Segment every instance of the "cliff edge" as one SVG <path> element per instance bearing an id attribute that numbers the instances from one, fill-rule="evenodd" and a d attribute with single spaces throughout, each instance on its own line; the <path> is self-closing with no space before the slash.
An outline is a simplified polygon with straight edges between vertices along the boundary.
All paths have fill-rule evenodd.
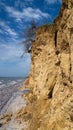
<path id="1" fill-rule="evenodd" d="M 30 126 L 29 130 L 73 130 L 73 0 L 63 0 L 61 10 L 59 16 L 55 19 L 53 24 L 49 25 L 45 25 L 37 29 L 36 39 L 32 44 L 32 50 L 31 54 L 32 56 L 31 71 L 29 77 L 29 81 L 28 85 L 32 92 L 32 93 L 28 95 L 28 99 L 29 99 L 31 103 L 30 107 L 31 115 L 30 122 Z"/>

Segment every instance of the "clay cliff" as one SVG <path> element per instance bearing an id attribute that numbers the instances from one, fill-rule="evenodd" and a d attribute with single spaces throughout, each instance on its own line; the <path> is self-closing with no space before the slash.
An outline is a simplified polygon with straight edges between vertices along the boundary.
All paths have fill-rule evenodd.
<path id="1" fill-rule="evenodd" d="M 38 28 L 36 35 L 36 40 L 32 43 L 32 47 L 31 56 L 32 56 L 31 71 L 29 77 L 29 81 L 28 85 L 32 92 L 28 97 L 31 103 L 30 108 L 31 114 L 30 125 L 29 130 L 73 130 L 73 0 L 63 0 L 62 2 L 62 6 L 58 17 L 55 19 L 53 24 L 49 25 L 45 25 L 41 27 Z"/>
<path id="2" fill-rule="evenodd" d="M 38 28 L 36 34 L 36 40 L 32 43 L 31 58 L 32 56 L 31 63 L 31 69 L 29 77 L 26 81 L 24 86 L 23 86 L 18 90 L 22 90 L 22 94 L 17 95 L 11 103 L 11 99 L 10 101 L 10 106 L 8 103 L 8 108 L 5 114 L 6 115 L 0 115 L 0 129 L 3 130 L 26 130 L 24 129 L 33 130 L 73 130 L 73 0 L 62 0 L 62 6 L 58 17 L 54 20 L 53 24 L 43 26 Z M 25 95 L 24 93 L 25 87 L 29 87 L 31 92 Z"/>

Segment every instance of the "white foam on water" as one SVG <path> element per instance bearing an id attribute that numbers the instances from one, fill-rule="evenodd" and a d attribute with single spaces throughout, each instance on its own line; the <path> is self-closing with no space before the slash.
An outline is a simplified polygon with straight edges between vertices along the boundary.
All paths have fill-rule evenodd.
<path id="1" fill-rule="evenodd" d="M 17 82 L 21 82 L 23 80 L 19 79 L 18 78 Z"/>
<path id="2" fill-rule="evenodd" d="M 0 84 L 0 88 L 2 88 L 6 86 L 5 84 Z"/>
<path id="3" fill-rule="evenodd" d="M 0 82 L 0 86 L 2 84 L 1 80 Z"/>
<path id="4" fill-rule="evenodd" d="M 14 85 L 18 82 L 14 81 L 10 81 L 12 82 L 8 83 L 8 86 L 13 85 Z"/>
<path id="5" fill-rule="evenodd" d="M 1 77 L 0 82 L 0 88 L 4 88 L 16 85 L 18 85 L 18 83 L 20 83 L 24 80 L 20 78 L 6 78 L 2 79 Z"/>

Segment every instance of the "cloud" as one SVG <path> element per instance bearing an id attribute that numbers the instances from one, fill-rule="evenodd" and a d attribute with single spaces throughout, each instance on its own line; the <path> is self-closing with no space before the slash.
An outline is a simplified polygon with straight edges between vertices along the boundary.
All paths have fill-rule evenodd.
<path id="1" fill-rule="evenodd" d="M 0 25 L 1 29 L 0 28 L 0 33 L 6 33 L 8 35 L 13 36 L 17 36 L 17 33 L 13 30 L 15 29 L 10 28 L 4 21 L 0 21 Z"/>
<path id="2" fill-rule="evenodd" d="M 13 45 L 15 44 L 0 44 L 0 76 L 18 76 L 16 77 L 21 76 L 27 76 L 30 70 L 30 64 L 31 58 L 30 60 L 30 55 L 26 54 L 24 59 L 20 58 L 22 51 L 22 50 L 21 46 L 17 45 L 18 44 Z"/>
<path id="3" fill-rule="evenodd" d="M 45 0 L 45 2 L 49 3 L 47 4 L 51 4 L 58 3 L 56 2 L 62 3 L 62 0 Z"/>
<path id="4" fill-rule="evenodd" d="M 17 36 L 17 33 L 9 27 L 7 29 L 8 34 L 12 35 L 13 36 Z"/>
<path id="5" fill-rule="evenodd" d="M 26 21 L 28 21 L 32 19 L 38 20 L 42 18 L 42 17 L 45 18 L 50 17 L 51 16 L 47 13 L 43 12 L 39 9 L 34 9 L 30 7 L 26 8 L 21 11 L 15 9 L 15 8 L 7 6 L 5 6 L 6 11 L 9 13 L 9 16 L 14 18 L 18 21 L 21 21 L 23 19 Z"/>
<path id="6" fill-rule="evenodd" d="M 24 1 L 19 0 L 15 0 L 15 4 L 14 2 L 15 7 L 19 7 L 18 6 L 22 8 L 28 5 L 33 3 L 34 0 L 22 0 Z"/>
<path id="7" fill-rule="evenodd" d="M 22 53 L 22 49 L 20 45 L 19 47 L 17 44 L 0 44 L 0 61 L 13 61 L 17 59 L 18 57 L 19 59 Z"/>
<path id="8" fill-rule="evenodd" d="M 22 76 L 26 77 L 29 73 L 30 69 L 30 64 L 31 60 L 29 55 L 28 54 L 24 62 L 24 59 L 18 58 L 12 61 L 12 62 L 8 60 L 9 61 L 3 61 L 3 63 L 0 59 L 0 76 L 5 76 L 3 77 L 7 76 L 5 77 L 12 76 L 12 77 L 15 76 L 17 77 L 20 76 L 18 77 Z"/>

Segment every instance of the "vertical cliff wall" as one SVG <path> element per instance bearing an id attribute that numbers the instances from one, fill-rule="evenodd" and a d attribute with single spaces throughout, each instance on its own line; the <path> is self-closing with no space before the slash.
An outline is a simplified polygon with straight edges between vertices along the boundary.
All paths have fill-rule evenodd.
<path id="1" fill-rule="evenodd" d="M 73 130 L 73 0 L 63 0 L 63 3 L 59 16 L 55 19 L 54 23 L 48 26 L 48 25 L 43 26 L 37 29 L 36 40 L 32 45 L 32 51 L 31 56 L 32 54 L 32 59 L 31 70 L 29 78 L 29 86 L 31 89 L 33 94 L 32 99 L 32 117 L 30 125 L 30 130 Z"/>

